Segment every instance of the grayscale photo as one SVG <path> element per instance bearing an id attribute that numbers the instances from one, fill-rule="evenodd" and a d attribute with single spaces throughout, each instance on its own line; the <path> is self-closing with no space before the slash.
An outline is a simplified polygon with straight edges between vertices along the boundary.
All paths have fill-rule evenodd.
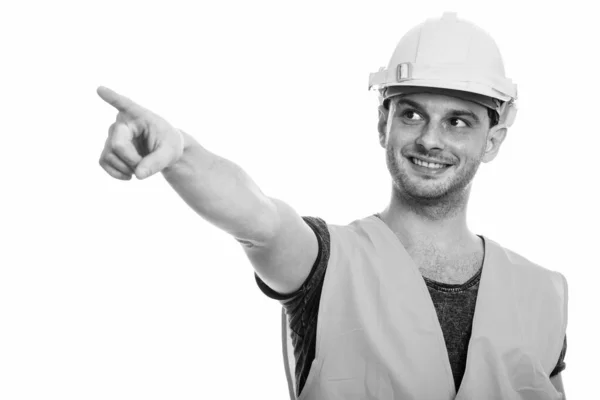
<path id="1" fill-rule="evenodd" d="M 549 400 L 594 398 L 595 361 L 600 357 L 596 319 L 598 263 L 594 254 L 599 225 L 595 150 L 600 147 L 595 106 L 598 25 L 589 4 L 536 5 L 513 1 L 500 4 L 424 2 L 236 2 L 226 3 L 81 2 L 8 6 L 2 31 L 7 44 L 3 108 L 7 116 L 6 187 L 2 223 L 6 237 L 0 271 L 0 399 L 212 399 L 243 398 L 309 400 Z"/>

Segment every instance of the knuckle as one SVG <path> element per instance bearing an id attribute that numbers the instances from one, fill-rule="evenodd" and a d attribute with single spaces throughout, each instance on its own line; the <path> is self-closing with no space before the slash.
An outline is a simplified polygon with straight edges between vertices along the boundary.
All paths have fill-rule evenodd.
<path id="1" fill-rule="evenodd" d="M 115 124 L 116 123 L 125 123 L 129 121 L 131 119 L 127 113 L 120 111 L 117 115 Z"/>
<path id="2" fill-rule="evenodd" d="M 128 126 L 133 127 L 137 127 L 139 131 L 145 131 L 147 132 L 156 125 L 155 121 L 149 115 L 145 114 L 138 116 L 128 121 Z"/>
<path id="3" fill-rule="evenodd" d="M 115 129 L 117 125 L 116 123 L 112 123 L 109 127 L 108 132 L 108 137 L 109 139 L 114 136 L 115 130 Z"/>
<path id="4" fill-rule="evenodd" d="M 124 152 L 127 146 L 125 142 L 121 140 L 112 140 L 110 146 L 111 150 L 119 154 Z"/>

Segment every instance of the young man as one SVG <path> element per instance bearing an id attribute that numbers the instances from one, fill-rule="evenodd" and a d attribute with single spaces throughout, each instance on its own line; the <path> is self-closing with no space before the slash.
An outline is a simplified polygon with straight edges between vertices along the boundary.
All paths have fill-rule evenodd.
<path id="1" fill-rule="evenodd" d="M 283 302 L 293 350 L 288 377 L 292 398 L 309 399 L 558 399 L 564 397 L 560 374 L 566 349 L 567 285 L 563 275 L 544 269 L 487 238 L 470 232 L 466 223 L 466 211 L 472 180 L 481 162 L 493 161 L 516 114 L 516 86 L 504 76 L 503 62 L 494 40 L 479 28 L 448 13 L 439 19 L 429 20 L 408 32 L 399 44 L 387 68 L 371 75 L 370 86 L 380 90 L 379 143 L 384 149 L 393 184 L 390 203 L 384 211 L 343 226 L 327 224 L 320 218 L 300 217 L 286 202 L 264 195 L 239 166 L 212 153 L 160 117 L 108 89 L 99 87 L 98 94 L 119 111 L 100 159 L 101 166 L 116 179 L 145 178 L 160 171 L 182 198 L 205 219 L 234 236 L 242 245 L 255 269 L 258 286 L 269 296 Z"/>

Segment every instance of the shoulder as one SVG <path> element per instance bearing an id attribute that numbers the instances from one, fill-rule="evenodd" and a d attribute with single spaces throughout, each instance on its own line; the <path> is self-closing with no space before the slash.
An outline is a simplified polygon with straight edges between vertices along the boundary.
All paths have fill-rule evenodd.
<path id="1" fill-rule="evenodd" d="M 504 281 L 508 286 L 504 289 L 510 291 L 511 297 L 515 302 L 519 320 L 525 332 L 529 332 L 528 336 L 530 340 L 529 345 L 545 358 L 544 364 L 549 374 L 557 365 L 557 361 L 564 346 L 568 316 L 568 296 L 566 279 L 561 273 L 542 266 L 521 255 L 494 242 L 489 240 L 493 261 L 498 263 L 498 271 L 506 271 L 508 279 Z"/>
<path id="2" fill-rule="evenodd" d="M 522 277 L 522 282 L 547 282 L 557 291 L 566 296 L 567 284 L 565 276 L 561 273 L 540 265 L 534 262 L 522 255 L 501 245 L 490 239 L 486 238 L 486 242 L 490 243 L 494 247 L 499 250 L 500 254 L 506 261 L 506 266 L 511 267 L 515 273 Z"/>
<path id="3" fill-rule="evenodd" d="M 568 308 L 568 287 L 566 279 L 562 273 L 546 268 L 511 250 L 503 247 L 497 243 L 486 238 L 486 244 L 489 243 L 490 262 L 495 263 L 507 278 L 516 300 L 523 309 L 537 310 L 538 315 L 554 314 L 561 319 L 560 323 L 566 324 Z"/>
<path id="4" fill-rule="evenodd" d="M 302 218 L 313 230 L 317 236 L 317 238 L 322 240 L 324 242 L 329 242 L 330 236 L 328 226 L 326 222 L 322 218 L 310 216 L 302 216 Z"/>
<path id="5" fill-rule="evenodd" d="M 301 302 L 306 303 L 310 297 L 318 297 L 320 294 L 320 288 L 329 259 L 330 249 L 330 236 L 327 223 L 321 218 L 309 216 L 301 216 L 305 223 L 314 231 L 318 244 L 318 253 L 315 261 L 308 276 L 299 289 L 292 293 L 286 294 L 278 293 L 261 280 L 255 272 L 255 278 L 257 285 L 264 294 L 273 299 L 281 301 L 284 305 L 292 305 Z"/>
<path id="6" fill-rule="evenodd" d="M 328 224 L 328 227 L 331 234 L 331 242 L 332 252 L 342 252 L 347 253 L 349 257 L 356 254 L 354 252 L 360 249 L 370 251 L 375 247 L 375 243 L 385 241 L 386 237 L 382 231 L 381 226 L 382 222 L 374 215 L 369 216 L 355 220 L 345 225 Z"/>

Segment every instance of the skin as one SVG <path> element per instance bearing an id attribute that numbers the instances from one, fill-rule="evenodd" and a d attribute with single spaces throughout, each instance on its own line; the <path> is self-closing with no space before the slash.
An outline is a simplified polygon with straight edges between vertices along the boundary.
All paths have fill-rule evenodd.
<path id="1" fill-rule="evenodd" d="M 502 124 L 491 127 L 486 108 L 476 103 L 440 94 L 417 93 L 391 99 L 389 110 L 380 106 L 378 127 L 380 144 L 386 151 L 387 164 L 393 183 L 391 200 L 388 206 L 381 214 L 382 218 L 408 248 L 424 246 L 433 246 L 440 253 L 456 258 L 475 253 L 483 253 L 482 240 L 468 229 L 466 221 L 467 205 L 473 178 L 481 162 L 491 162 L 496 156 L 508 130 Z M 418 172 L 410 159 L 414 156 L 452 164 L 444 173 L 435 176 Z M 450 279 L 456 271 L 445 271 Z"/>
<path id="2" fill-rule="evenodd" d="M 466 220 L 467 206 L 473 179 L 481 163 L 486 163 L 495 159 L 507 133 L 506 127 L 501 124 L 491 127 L 487 109 L 476 103 L 442 94 L 417 93 L 391 99 L 389 109 L 380 106 L 378 127 L 380 144 L 386 151 L 387 166 L 392 178 L 392 193 L 389 205 L 380 215 L 384 221 L 398 236 L 407 249 L 417 248 L 421 245 L 434 247 L 451 258 L 455 258 L 474 253 L 483 255 L 481 239 L 468 229 Z M 411 160 L 412 156 L 428 158 L 452 165 L 443 174 L 433 175 L 418 172 Z M 550 380 L 557 390 L 564 394 L 561 375 L 559 374 Z M 453 275 L 459 275 L 461 271 L 449 269 L 445 272 L 451 282 Z M 417 250 L 410 255 L 419 255 Z"/>
<path id="3" fill-rule="evenodd" d="M 404 103 L 398 110 L 393 103 L 389 111 L 381 106 L 379 128 L 381 146 L 386 149 L 388 164 L 394 182 L 392 199 L 389 206 L 381 215 L 388 225 L 401 236 L 404 244 L 426 239 L 449 254 L 453 243 L 464 244 L 455 248 L 462 252 L 479 249 L 478 238 L 467 229 L 465 213 L 471 182 L 480 162 L 488 162 L 494 158 L 507 130 L 501 127 L 490 128 L 486 109 L 476 104 L 447 96 L 415 94 L 404 98 L 416 102 L 420 109 L 418 116 L 401 114 L 409 107 Z M 188 135 L 176 129 L 161 117 L 107 88 L 100 87 L 97 94 L 119 111 L 116 122 L 111 126 L 99 163 L 111 177 L 129 181 L 134 173 L 138 179 L 144 179 L 161 171 L 186 202 L 200 214 L 231 234 L 242 243 L 248 232 L 237 234 L 240 217 L 231 215 L 237 204 L 246 204 L 257 201 L 260 190 L 254 185 L 237 184 L 244 179 L 238 168 L 204 149 Z M 418 154 L 428 154 L 457 164 L 448 174 L 434 178 L 426 177 L 411 170 L 404 155 L 408 151 Z M 457 110 L 471 112 L 480 120 L 467 128 L 454 119 Z M 563 392 L 560 374 L 550 379 L 558 391 Z M 184 153 L 188 154 L 186 166 L 176 167 Z M 212 179 L 206 180 L 206 175 L 196 171 L 213 170 Z M 293 231 L 280 235 L 295 238 L 302 236 Z M 307 248 L 295 240 L 294 247 Z M 298 226 L 309 229 L 299 218 Z M 229 198 L 237 199 L 230 204 L 223 200 Z M 246 210 L 241 208 L 238 215 L 245 216 Z M 223 188 L 235 188 L 235 194 Z M 255 237 L 252 243 L 263 243 Z M 315 238 L 310 231 L 305 237 Z M 210 204 L 214 207 L 208 210 L 205 204 Z M 312 259 L 306 268 L 312 267 Z M 301 283 L 305 276 L 297 279 Z M 189 179 L 193 173 L 196 179 Z"/>

